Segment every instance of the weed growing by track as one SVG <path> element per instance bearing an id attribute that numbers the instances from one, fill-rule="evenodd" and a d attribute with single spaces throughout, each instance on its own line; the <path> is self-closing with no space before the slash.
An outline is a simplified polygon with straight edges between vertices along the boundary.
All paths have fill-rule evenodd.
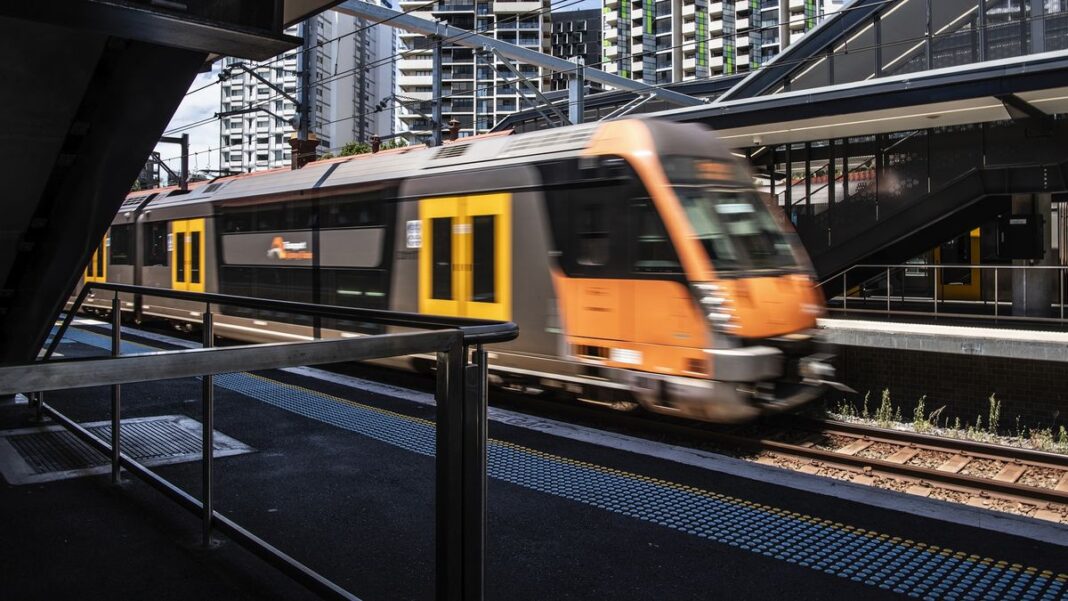
<path id="1" fill-rule="evenodd" d="M 939 436 L 1068 454 L 1068 429 L 1064 426 L 1040 428 L 1021 427 L 1021 418 L 1018 414 L 1015 419 L 1015 432 L 1011 434 L 1001 431 L 1001 400 L 993 393 L 988 399 L 988 411 L 986 415 L 978 414 L 974 422 L 969 420 L 962 423 L 960 417 L 955 417 L 951 426 L 948 416 L 939 424 L 945 405 L 927 414 L 927 395 L 921 396 L 913 407 L 911 423 L 902 419 L 902 406 L 894 403 L 889 389 L 883 389 L 878 407 L 872 413 L 869 408 L 870 390 L 866 393 L 859 409 L 848 399 L 842 398 L 826 412 L 829 418 L 846 422 L 863 423 L 890 429 L 911 431 Z"/>

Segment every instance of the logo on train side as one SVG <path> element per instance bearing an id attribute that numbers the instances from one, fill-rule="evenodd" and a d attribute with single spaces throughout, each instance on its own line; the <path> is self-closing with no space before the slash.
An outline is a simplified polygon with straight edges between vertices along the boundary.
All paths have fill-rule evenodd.
<path id="1" fill-rule="evenodd" d="M 275 236 L 267 253 L 268 258 L 280 260 L 311 260 L 313 256 L 312 251 L 308 249 L 308 243 L 304 241 L 295 242 L 287 241 L 281 236 Z"/>

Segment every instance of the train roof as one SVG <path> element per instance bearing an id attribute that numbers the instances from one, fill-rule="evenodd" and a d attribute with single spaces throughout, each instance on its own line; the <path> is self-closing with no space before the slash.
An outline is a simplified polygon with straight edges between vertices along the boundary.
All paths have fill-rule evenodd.
<path id="1" fill-rule="evenodd" d="M 220 202 L 271 198 L 314 190 L 329 194 L 330 189 L 364 185 L 460 171 L 528 163 L 533 159 L 542 160 L 579 156 L 604 123 L 585 124 L 514 135 L 507 131 L 466 138 L 449 142 L 439 147 L 414 146 L 371 154 L 363 154 L 316 161 L 298 170 L 284 168 L 225 177 L 192 185 L 187 193 L 177 193 L 176 189 L 131 192 L 123 206 L 123 210 L 137 198 L 143 199 L 155 192 L 147 205 L 154 209 L 206 202 Z M 656 130 L 658 142 L 667 142 L 668 147 L 677 146 L 680 138 L 695 140 L 694 127 L 664 122 L 655 123 L 643 120 L 650 129 Z M 707 137 L 715 153 L 730 157 L 727 151 L 712 135 Z"/>

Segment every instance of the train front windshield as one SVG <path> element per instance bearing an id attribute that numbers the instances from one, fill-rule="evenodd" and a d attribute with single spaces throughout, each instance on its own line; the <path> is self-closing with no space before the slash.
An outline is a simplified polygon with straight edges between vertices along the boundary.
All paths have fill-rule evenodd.
<path id="1" fill-rule="evenodd" d="M 738 187 L 745 172 L 728 163 L 688 157 L 668 157 L 665 161 L 666 172 L 673 189 L 699 241 L 718 271 L 789 270 L 800 269 L 789 241 L 777 225 L 767 207 L 753 190 Z"/>

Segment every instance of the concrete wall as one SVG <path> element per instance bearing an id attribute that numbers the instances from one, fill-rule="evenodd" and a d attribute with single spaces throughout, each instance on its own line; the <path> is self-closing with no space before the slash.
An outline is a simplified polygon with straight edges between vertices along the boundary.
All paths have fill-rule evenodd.
<path id="1" fill-rule="evenodd" d="M 917 399 L 926 393 L 927 412 L 946 406 L 941 415 L 940 424 L 948 416 L 950 425 L 958 416 L 962 423 L 975 423 L 977 415 L 983 415 L 984 427 L 987 420 L 989 396 L 994 392 L 1002 403 L 1000 425 L 1005 432 L 1014 433 L 1016 416 L 1020 416 L 1022 425 L 1032 427 L 1056 427 L 1068 424 L 1068 363 L 949 354 L 851 346 L 841 348 L 838 361 L 838 372 L 841 380 L 858 391 L 858 396 L 832 392 L 827 397 L 829 408 L 834 408 L 843 397 L 852 397 L 859 409 L 866 391 L 872 391 L 869 406 L 872 411 L 878 406 L 883 388 L 889 388 L 894 405 L 899 406 L 906 422 L 911 420 Z"/>

